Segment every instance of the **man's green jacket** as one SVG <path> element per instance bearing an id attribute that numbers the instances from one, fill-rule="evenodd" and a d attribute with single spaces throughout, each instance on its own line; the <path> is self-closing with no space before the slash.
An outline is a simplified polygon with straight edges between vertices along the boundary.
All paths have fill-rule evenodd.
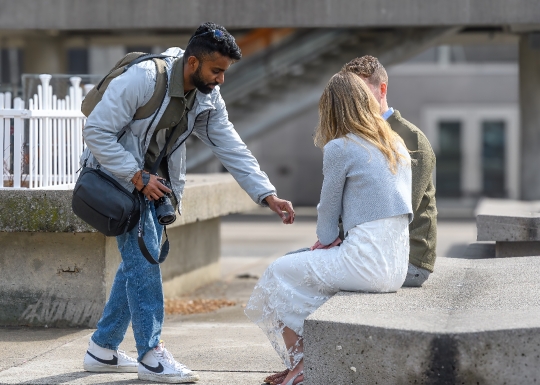
<path id="1" fill-rule="evenodd" d="M 433 183 L 432 176 L 436 161 L 435 155 L 429 142 L 421 130 L 403 118 L 396 109 L 387 121 L 391 127 L 404 141 L 406 146 L 410 152 L 412 171 L 412 205 L 414 218 L 409 227 L 410 237 L 410 249 L 409 262 L 416 266 L 433 272 L 436 256 L 437 218 L 437 213 L 435 197 L 435 188 Z"/>

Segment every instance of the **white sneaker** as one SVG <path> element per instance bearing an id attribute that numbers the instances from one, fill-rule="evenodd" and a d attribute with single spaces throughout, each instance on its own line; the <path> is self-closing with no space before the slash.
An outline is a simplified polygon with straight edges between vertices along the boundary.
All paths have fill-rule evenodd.
<path id="1" fill-rule="evenodd" d="M 124 351 L 118 350 L 114 350 L 103 348 L 97 345 L 91 340 L 90 340 L 88 349 L 84 358 L 84 370 L 91 372 L 105 372 L 128 373 L 133 373 L 137 372 L 138 364 L 137 360 L 126 355 Z"/>
<path id="2" fill-rule="evenodd" d="M 171 353 L 167 351 L 164 347 L 163 341 L 160 341 L 157 347 L 146 353 L 142 360 L 140 362 L 138 368 L 138 378 L 141 380 L 151 381 L 167 383 L 182 383 L 198 381 L 199 377 L 198 374 L 192 371 L 182 364 L 181 364 L 174 359 Z"/>

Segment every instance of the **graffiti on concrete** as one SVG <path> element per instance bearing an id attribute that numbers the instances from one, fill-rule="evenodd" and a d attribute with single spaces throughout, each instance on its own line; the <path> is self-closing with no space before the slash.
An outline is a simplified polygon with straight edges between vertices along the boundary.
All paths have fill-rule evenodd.
<path id="1" fill-rule="evenodd" d="M 99 319 L 103 305 L 89 300 L 62 298 L 55 295 L 54 289 L 47 293 L 44 293 L 36 303 L 28 306 L 22 314 L 19 320 L 29 322 L 27 323 L 45 324 L 51 326 L 58 324 L 68 324 L 86 325 L 90 327 L 94 327 Z"/>

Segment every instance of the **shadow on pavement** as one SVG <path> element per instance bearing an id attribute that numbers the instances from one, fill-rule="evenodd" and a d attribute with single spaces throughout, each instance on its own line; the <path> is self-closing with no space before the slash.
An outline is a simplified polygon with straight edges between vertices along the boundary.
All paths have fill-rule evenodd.
<path id="1" fill-rule="evenodd" d="M 93 332 L 93 329 L 65 328 L 58 329 L 54 328 L 34 327 L 14 327 L 8 326 L 6 327 L 0 327 L 0 342 L 16 342 L 39 341 L 43 341 L 54 340 L 76 334 L 83 334 Z"/>
<path id="2" fill-rule="evenodd" d="M 93 373 L 82 371 L 78 372 L 64 373 L 59 375 L 33 379 L 25 382 L 21 382 L 20 384 L 60 384 L 71 383 L 74 381 L 83 379 L 92 376 L 103 376 L 103 373 Z M 92 382 L 93 385 L 118 384 L 117 385 L 125 384 L 126 385 L 131 384 L 135 384 L 140 385 L 146 383 L 137 379 L 137 374 L 133 372 L 134 378 L 130 379 L 126 379 L 117 381 L 104 380 L 103 382 Z"/>

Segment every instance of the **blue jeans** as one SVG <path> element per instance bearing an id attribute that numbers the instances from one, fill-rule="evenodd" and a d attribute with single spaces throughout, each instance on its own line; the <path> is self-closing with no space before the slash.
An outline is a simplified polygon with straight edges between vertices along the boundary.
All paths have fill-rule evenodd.
<path id="1" fill-rule="evenodd" d="M 164 318 L 164 301 L 160 267 L 149 263 L 142 254 L 138 245 L 138 225 L 131 231 L 116 238 L 122 259 L 115 277 L 109 298 L 106 304 L 101 318 L 98 323 L 96 332 L 92 335 L 92 339 L 97 345 L 108 349 L 117 350 L 131 321 L 137 348 L 139 362 L 146 353 L 158 345 Z M 150 202 L 144 225 L 145 229 L 144 240 L 149 251 L 157 259 L 159 253 L 162 236 L 163 227 L 158 223 L 153 202 Z"/>

